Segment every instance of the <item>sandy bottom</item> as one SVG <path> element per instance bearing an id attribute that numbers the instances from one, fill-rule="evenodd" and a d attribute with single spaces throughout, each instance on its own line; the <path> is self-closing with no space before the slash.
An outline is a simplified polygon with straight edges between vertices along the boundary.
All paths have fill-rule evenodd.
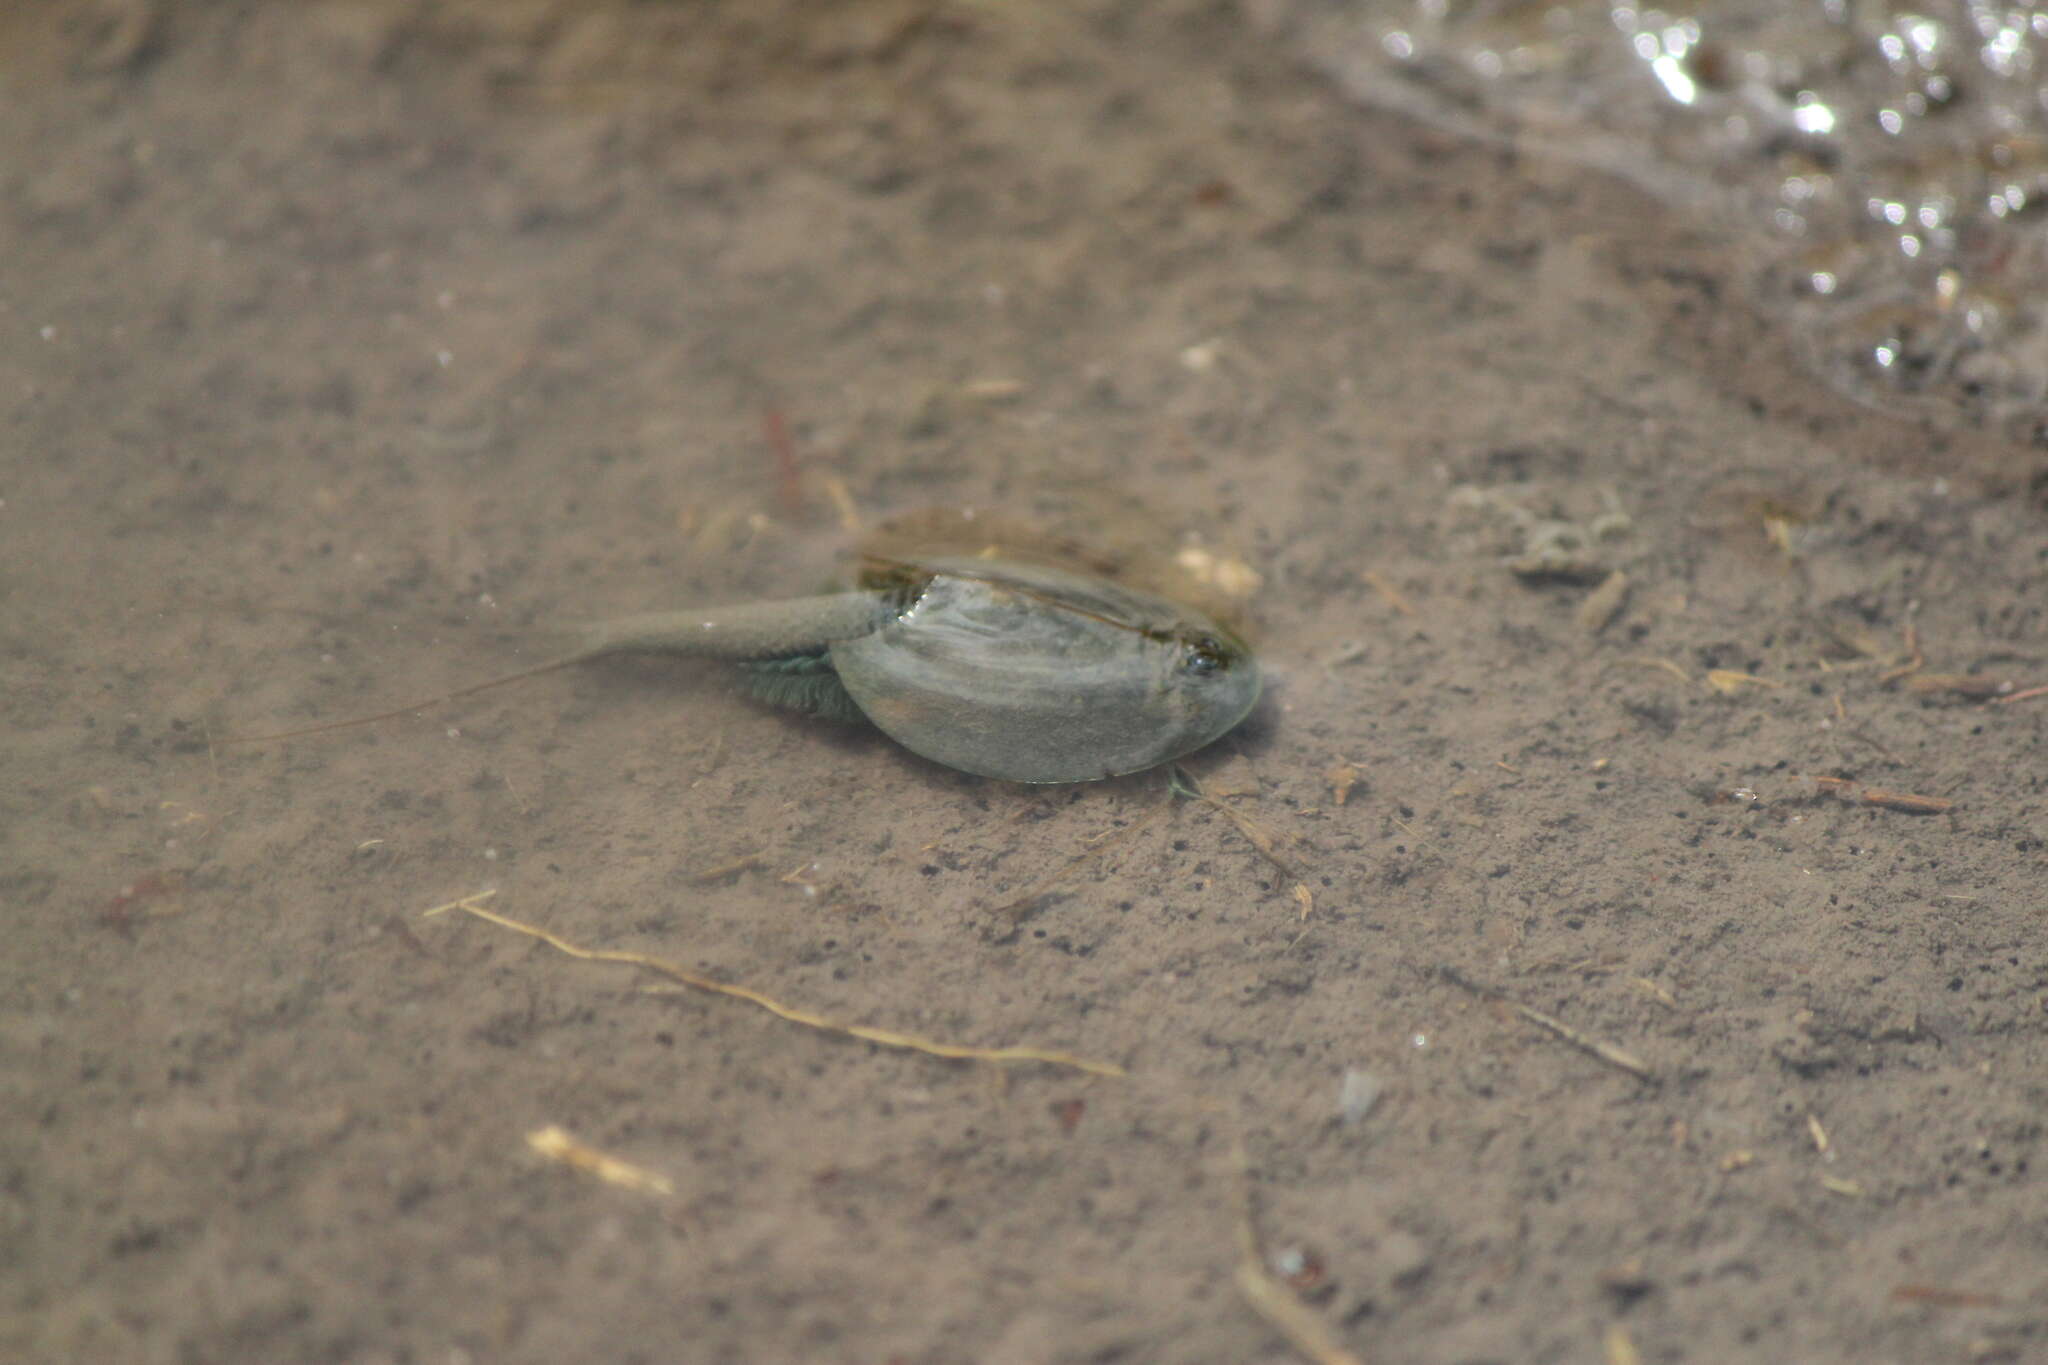
<path id="1" fill-rule="evenodd" d="M 43 4 L 0 19 L 10 154 L 0 173 L 0 916 L 0 1355 L 15 1361 L 1284 1362 L 1297 1353 L 1239 1289 L 1246 1189 L 1268 1289 L 1364 1360 L 1415 1362 L 2027 1361 L 2048 1358 L 2047 698 L 1984 701 L 2048 682 L 2040 458 L 1836 403 L 1720 288 L 1715 245 L 1626 191 L 1351 107 L 1213 5 L 738 4 L 447 4 Z M 878 736 L 764 709 L 709 664 L 592 665 L 368 727 L 261 746 L 223 738 L 378 711 L 521 666 L 555 622 L 816 589 L 863 525 L 922 506 L 971 507 L 1243 561 L 1263 579 L 1249 615 L 1273 682 L 1253 721 L 1185 765 L 1211 800 L 1174 796 L 1166 774 L 1034 789 L 940 770 Z M 655 956 L 833 1019 L 967 1046 L 1045 1048 L 1125 1069 L 959 1062 L 845 1038 L 545 944 L 439 904 L 489 889 L 488 907 L 588 948 Z M 644 1174 L 623 1184 L 529 1145 L 550 1124 Z M 1547 579 L 1506 564 L 1557 535 L 1586 533 Z"/>

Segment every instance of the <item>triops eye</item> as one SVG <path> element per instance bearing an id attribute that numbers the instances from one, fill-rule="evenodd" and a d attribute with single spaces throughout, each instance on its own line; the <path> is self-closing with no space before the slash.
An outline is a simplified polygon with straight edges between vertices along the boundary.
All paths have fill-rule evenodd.
<path id="1" fill-rule="evenodd" d="M 1224 646 L 1213 637 L 1199 636 L 1184 643 L 1180 663 L 1184 670 L 1198 676 L 1206 676 L 1223 670 L 1229 663 L 1229 656 Z"/>

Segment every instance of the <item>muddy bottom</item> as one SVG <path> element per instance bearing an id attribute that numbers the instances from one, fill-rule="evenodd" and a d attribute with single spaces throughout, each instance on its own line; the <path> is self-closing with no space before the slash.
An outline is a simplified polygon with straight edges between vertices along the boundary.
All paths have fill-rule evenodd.
<path id="1" fill-rule="evenodd" d="M 2048 1354 L 2044 746 L 2048 645 L 2039 456 L 1836 401 L 1722 287 L 1717 242 L 1621 187 L 1350 106 L 1227 7 L 917 4 L 136 4 L 20 6 L 0 22 L 12 155 L 0 173 L 0 678 L 0 1353 L 18 1361 L 1276 1362 L 1303 1357 L 1425 1362 L 2026 1361 Z M 765 708 L 709 663 L 596 663 L 358 728 L 255 745 L 230 739 L 386 710 L 532 663 L 561 622 L 817 590 L 875 525 L 923 507 L 974 508 L 1183 562 L 1240 596 L 1270 684 L 1252 720 L 1171 773 L 1035 788 L 946 771 L 867 731 Z M 600 951 L 763 992 L 798 1019 L 441 905 L 466 903 Z M 1054 1053 L 1007 1063 L 939 1056 L 916 1045 Z M 1330 1340 L 1288 1342 L 1288 1309 Z"/>

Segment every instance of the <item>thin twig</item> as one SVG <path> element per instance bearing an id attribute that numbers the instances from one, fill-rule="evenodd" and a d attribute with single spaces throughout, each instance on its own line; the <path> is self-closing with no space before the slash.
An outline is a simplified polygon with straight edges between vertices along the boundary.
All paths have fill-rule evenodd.
<path id="1" fill-rule="evenodd" d="M 1514 1000 L 1498 989 L 1475 981 L 1453 967 L 1441 965 L 1436 968 L 1437 975 L 1450 983 L 1479 997 L 1506 1005 L 1527 1021 L 1535 1024 L 1575 1047 L 1648 1083 L 1656 1084 L 1658 1077 L 1651 1067 L 1626 1050 L 1595 1038 L 1551 1016 Z"/>
<path id="2" fill-rule="evenodd" d="M 1293 881 L 1300 882 L 1303 874 L 1291 861 L 1279 852 L 1279 836 L 1260 822 L 1204 790 L 1197 778 L 1176 765 L 1169 773 L 1169 788 L 1175 794 L 1199 801 L 1220 812 L 1234 823 L 1242 835 L 1270 862 Z"/>
<path id="3" fill-rule="evenodd" d="M 496 893 L 487 890 L 422 912 L 425 917 L 456 910 L 540 940 L 574 958 L 644 967 L 694 989 L 743 1000 L 788 1021 L 820 1031 L 852 1037 L 886 1047 L 915 1051 L 942 1058 L 1003 1063 L 1038 1062 L 1105 1076 L 1124 1076 L 1124 1070 L 1114 1064 L 1082 1058 L 1063 1052 L 1030 1047 L 982 1048 L 941 1042 L 891 1030 L 845 1023 L 784 1003 L 751 988 L 712 979 L 668 961 L 633 952 L 582 948 L 551 932 L 484 908 L 480 902 Z"/>
<path id="4" fill-rule="evenodd" d="M 1944 813 L 1953 808 L 1955 803 L 1947 798 L 1926 796 L 1864 785 L 1849 779 L 1818 775 L 1804 775 L 1794 779 L 1814 782 L 1818 792 L 1858 800 L 1863 804 L 1910 814 L 1930 815 Z"/>
<path id="5" fill-rule="evenodd" d="M 1403 616 L 1415 616 L 1417 612 L 1413 604 L 1400 589 L 1384 576 L 1375 571 L 1368 570 L 1361 575 L 1364 581 L 1377 592 L 1391 609 Z"/>

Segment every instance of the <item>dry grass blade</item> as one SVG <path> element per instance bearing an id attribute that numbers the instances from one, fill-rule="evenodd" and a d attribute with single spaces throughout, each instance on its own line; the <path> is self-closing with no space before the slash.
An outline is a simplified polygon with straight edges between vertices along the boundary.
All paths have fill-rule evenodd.
<path id="1" fill-rule="evenodd" d="M 1197 780 L 1183 769 L 1176 767 L 1171 772 L 1169 783 L 1171 791 L 1206 804 L 1228 818 L 1245 838 L 1270 862 L 1292 880 L 1299 882 L 1303 877 L 1301 870 L 1279 851 L 1280 836 L 1262 823 L 1203 789 Z"/>
<path id="2" fill-rule="evenodd" d="M 1878 685 L 1885 686 L 1918 672 L 1925 666 L 1925 657 L 1920 645 L 1916 624 L 1908 621 L 1903 632 L 1907 655 L 1905 662 L 1879 675 Z"/>
<path id="3" fill-rule="evenodd" d="M 673 1184 L 667 1177 L 625 1161 L 581 1142 L 559 1126 L 550 1125 L 527 1134 L 528 1145 L 538 1154 L 576 1169 L 587 1172 L 601 1180 L 621 1187 L 662 1196 L 673 1194 Z"/>
<path id="4" fill-rule="evenodd" d="M 1549 1015 L 1513 1000 L 1500 991 L 1475 981 L 1450 966 L 1440 966 L 1435 970 L 1441 978 L 1479 997 L 1506 1005 L 1522 1018 L 1544 1029 L 1560 1039 L 1608 1064 L 1625 1071 L 1648 1083 L 1656 1083 L 1658 1077 L 1651 1067 L 1626 1050 L 1593 1037 Z"/>
<path id="5" fill-rule="evenodd" d="M 1715 669 L 1707 673 L 1706 681 L 1709 686 L 1723 695 L 1733 695 L 1745 687 L 1781 688 L 1784 684 L 1778 681 L 1735 670 Z"/>
<path id="6" fill-rule="evenodd" d="M 1344 1346 L 1323 1317 L 1303 1302 L 1265 1268 L 1252 1197 L 1249 1157 L 1240 1138 L 1236 1151 L 1239 1170 L 1240 1205 L 1238 1225 L 1239 1256 L 1233 1279 L 1246 1302 L 1302 1356 L 1318 1365 L 1364 1365 L 1363 1359 Z"/>
<path id="7" fill-rule="evenodd" d="M 642 967 L 697 990 L 743 1000 L 792 1023 L 880 1045 L 948 1059 L 1006 1063 L 1037 1063 L 1065 1067 L 1096 1075 L 1123 1077 L 1122 1067 L 1054 1050 L 1026 1047 L 986 1048 L 946 1043 L 888 1029 L 845 1023 L 784 1003 L 751 988 L 710 978 L 668 961 L 629 951 L 585 949 L 551 932 L 484 908 L 480 902 L 496 893 L 487 891 L 423 911 L 423 918 L 456 910 L 539 940 L 574 958 Z"/>
<path id="8" fill-rule="evenodd" d="M 1683 683 L 1690 684 L 1691 678 L 1682 666 L 1670 659 L 1632 656 L 1614 660 L 1617 664 L 1662 670 L 1670 673 Z"/>
<path id="9" fill-rule="evenodd" d="M 1235 1273 L 1236 1286 L 1249 1305 L 1277 1331 L 1303 1356 L 1319 1365 L 1363 1365 L 1363 1360 L 1342 1345 L 1322 1317 L 1303 1303 L 1254 1259 L 1240 1260 Z"/>

